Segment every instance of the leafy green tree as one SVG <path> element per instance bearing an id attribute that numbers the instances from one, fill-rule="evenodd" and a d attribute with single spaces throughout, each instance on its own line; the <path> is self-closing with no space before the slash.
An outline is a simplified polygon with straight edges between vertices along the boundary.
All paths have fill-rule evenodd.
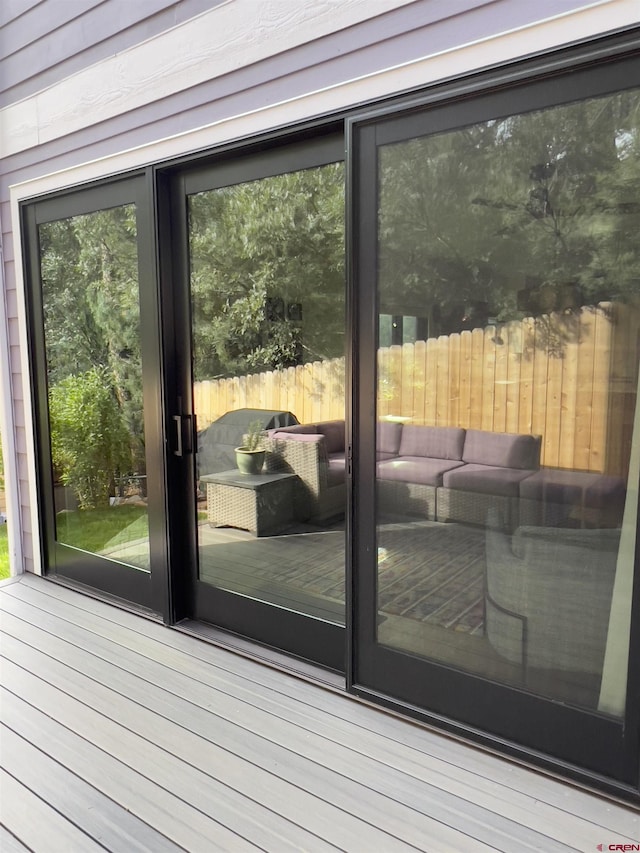
<path id="1" fill-rule="evenodd" d="M 190 199 L 190 247 L 195 379 L 244 374 L 340 355 L 344 352 L 344 179 L 342 163 L 286 174 L 197 194 Z M 292 319 L 287 312 L 291 305 L 300 306 L 301 319 Z"/>
<path id="2" fill-rule="evenodd" d="M 118 405 L 128 430 L 133 470 L 144 471 L 144 434 L 143 427 L 136 210 L 132 204 L 45 224 L 39 228 L 48 378 L 51 389 L 67 377 L 85 373 L 94 368 L 99 369 Z"/>
<path id="3" fill-rule="evenodd" d="M 566 310 L 612 298 L 631 298 L 638 290 L 640 275 L 637 242 L 640 208 L 636 195 L 640 174 L 640 99 L 637 90 L 603 98 L 488 121 L 453 131 L 386 146 L 381 150 L 380 179 L 379 259 L 381 312 L 426 315 L 430 336 L 486 324 L 490 316 L 499 321 L 555 310 Z M 481 306 L 475 321 L 468 307 Z"/>
<path id="4" fill-rule="evenodd" d="M 68 376 L 49 389 L 52 461 L 61 482 L 74 490 L 82 509 L 109 507 L 109 497 L 113 490 L 114 478 L 118 472 L 131 470 L 131 453 L 127 426 L 105 369 L 93 368 L 84 373 Z"/>

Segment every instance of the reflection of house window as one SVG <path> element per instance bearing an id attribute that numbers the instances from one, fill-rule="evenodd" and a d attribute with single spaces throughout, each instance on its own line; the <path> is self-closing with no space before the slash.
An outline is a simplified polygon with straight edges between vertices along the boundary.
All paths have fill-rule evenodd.
<path id="1" fill-rule="evenodd" d="M 391 332 L 392 316 L 388 314 L 380 314 L 379 319 L 379 347 L 389 347 L 391 344 Z"/>
<path id="2" fill-rule="evenodd" d="M 294 322 L 302 322 L 302 303 L 298 302 L 292 302 L 287 304 L 287 319 Z"/>
<path id="3" fill-rule="evenodd" d="M 379 346 L 384 347 L 395 345 L 401 345 L 426 339 L 426 322 L 421 318 L 415 316 L 403 315 L 379 314 Z"/>
<path id="4" fill-rule="evenodd" d="M 285 307 L 284 300 L 279 297 L 268 297 L 266 301 L 266 316 L 267 320 L 272 322 L 282 320 L 285 318 Z"/>

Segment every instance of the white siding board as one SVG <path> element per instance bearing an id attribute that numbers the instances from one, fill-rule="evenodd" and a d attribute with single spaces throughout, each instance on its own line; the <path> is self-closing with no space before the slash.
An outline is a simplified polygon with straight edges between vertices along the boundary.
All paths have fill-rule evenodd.
<path id="1" fill-rule="evenodd" d="M 26 434 L 24 428 L 17 428 L 15 431 L 15 445 L 18 453 L 27 454 L 27 445 Z M 21 494 L 28 495 L 29 493 L 29 486 L 28 482 L 24 482 Z M 16 353 L 18 361 L 21 354 Z M 19 371 L 15 371 L 13 372 L 19 375 Z M 12 362 L 13 360 L 13 351 L 12 353 Z"/>
<path id="2" fill-rule="evenodd" d="M 10 344 L 10 365 L 12 374 L 17 375 L 21 375 L 22 356 L 20 347 L 18 343 Z"/>
<path id="3" fill-rule="evenodd" d="M 84 11 L 77 5 L 78 12 L 73 20 L 59 22 L 59 28 L 52 30 L 45 15 L 39 17 L 39 29 L 35 29 L 32 22 L 16 21 L 17 36 L 4 41 L 12 45 L 0 63 L 0 80 L 3 92 L 0 96 L 0 107 L 29 96 L 93 64 L 133 46 L 210 9 L 222 0 L 149 0 L 143 4 L 126 0 L 98 0 L 88 4 Z M 62 5 L 58 0 L 47 0 L 48 5 L 58 12 Z M 16 49 L 22 43 L 21 50 Z"/>
<path id="4" fill-rule="evenodd" d="M 21 500 L 21 504 L 23 512 L 23 517 L 22 521 L 23 531 L 30 533 L 32 532 L 30 517 L 28 513 L 29 504 L 28 501 L 29 493 L 29 489 L 27 489 L 21 493 L 21 499 L 23 498 L 26 500 Z M 17 432 L 21 431 L 21 427 L 17 427 Z"/>
<path id="5" fill-rule="evenodd" d="M 18 151 L 36 145 L 38 141 L 37 123 L 38 119 L 37 105 L 34 99 L 30 99 L 11 105 L 12 112 L 10 126 L 5 123 L 5 129 L 0 138 L 0 157 L 5 157 L 3 137 L 10 143 L 12 151 Z"/>
<path id="6" fill-rule="evenodd" d="M 5 263 L 5 270 L 8 270 L 9 266 L 14 267 L 13 236 L 12 232 L 7 233 L 2 235 L 2 246 Z M 6 214 L 8 223 L 10 222 L 9 209 Z M 7 274 L 5 271 L 5 285 Z M 9 286 L 5 288 L 9 291 Z M 0 216 L 5 217 L 1 213 Z M 15 289 L 13 286 L 11 289 Z"/>
<path id="7" fill-rule="evenodd" d="M 16 427 L 25 427 L 24 401 L 20 400 L 14 400 L 14 423 Z"/>
<path id="8" fill-rule="evenodd" d="M 17 294 L 15 287 L 7 289 L 5 293 L 6 299 L 7 311 L 10 317 L 18 317 Z"/>
<path id="9" fill-rule="evenodd" d="M 18 323 L 16 319 L 9 319 L 9 342 L 12 347 L 19 348 L 19 338 Z M 19 376 L 20 372 L 14 369 L 13 374 L 15 377 Z M 14 398 L 17 405 L 18 399 Z M 26 424 L 21 424 L 19 425 L 23 426 Z"/>

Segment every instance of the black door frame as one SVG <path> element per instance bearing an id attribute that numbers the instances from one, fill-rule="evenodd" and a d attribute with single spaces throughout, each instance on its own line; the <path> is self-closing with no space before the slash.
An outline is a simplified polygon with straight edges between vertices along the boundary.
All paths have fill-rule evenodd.
<path id="1" fill-rule="evenodd" d="M 578 710 L 406 653 L 376 644 L 376 536 L 375 421 L 377 326 L 376 290 L 377 272 L 377 146 L 416 136 L 428 135 L 500 116 L 514 114 L 640 86 L 640 66 L 637 54 L 562 75 L 540 69 L 538 78 L 505 80 L 504 72 L 485 75 L 482 87 L 460 93 L 458 84 L 443 87 L 423 97 L 406 98 L 389 107 L 365 111 L 347 119 L 347 145 L 352 191 L 348 227 L 351 232 L 351 273 L 357 308 L 353 311 L 359 348 L 354 425 L 358 440 L 354 442 L 354 528 L 356 532 L 352 591 L 356 607 L 349 687 L 354 693 L 457 733 L 547 767 L 561 767 L 564 774 L 627 796 L 638 787 L 640 703 L 637 693 L 639 668 L 640 544 L 636 536 L 636 562 L 626 715 L 621 721 Z"/>
<path id="2" fill-rule="evenodd" d="M 54 579 L 79 584 L 160 614 L 166 610 L 166 582 L 168 571 L 162 412 L 160 344 L 160 317 L 156 283 L 156 248 L 153 226 L 152 175 L 148 169 L 130 175 L 97 182 L 88 187 L 64 191 L 21 204 L 21 219 L 24 236 L 23 256 L 27 282 L 27 308 L 29 343 L 32 366 L 32 403 L 36 421 L 37 486 L 40 506 L 41 544 L 45 574 Z M 55 515 L 48 407 L 48 395 L 38 226 L 45 223 L 125 205 L 136 204 L 140 325 L 148 496 L 149 541 L 151 568 L 149 572 L 59 543 L 55 537 Z"/>
<path id="3" fill-rule="evenodd" d="M 162 277 L 163 304 L 172 306 L 172 311 L 164 311 L 165 363 L 172 365 L 171 374 L 166 377 L 167 400 L 174 400 L 165 413 L 165 429 L 170 437 L 168 445 L 169 509 L 173 559 L 190 568 L 180 582 L 172 578 L 173 619 L 189 618 L 209 622 L 220 628 L 339 672 L 345 669 L 345 628 L 215 587 L 198 579 L 198 553 L 195 496 L 195 448 L 197 428 L 193 407 L 191 361 L 191 317 L 189 281 L 187 198 L 194 193 L 344 160 L 343 133 L 329 124 L 311 138 L 308 134 L 278 135 L 259 147 L 234 146 L 201 163 L 159 172 L 157 177 L 166 212 L 160 211 L 160 227 L 162 231 L 160 264 Z M 177 455 L 176 424 L 180 424 L 182 455 Z"/>

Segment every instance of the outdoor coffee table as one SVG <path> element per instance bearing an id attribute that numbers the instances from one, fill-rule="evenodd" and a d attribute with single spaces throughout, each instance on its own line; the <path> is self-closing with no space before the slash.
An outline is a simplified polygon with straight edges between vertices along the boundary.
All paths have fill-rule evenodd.
<path id="1" fill-rule="evenodd" d="M 287 526 L 293 520 L 294 482 L 297 478 L 295 474 L 283 473 L 243 474 L 236 470 L 232 470 L 201 476 L 200 480 L 206 484 L 207 492 L 207 519 L 212 526 L 230 526 L 248 530 L 256 536 L 262 536 L 277 532 Z"/>

